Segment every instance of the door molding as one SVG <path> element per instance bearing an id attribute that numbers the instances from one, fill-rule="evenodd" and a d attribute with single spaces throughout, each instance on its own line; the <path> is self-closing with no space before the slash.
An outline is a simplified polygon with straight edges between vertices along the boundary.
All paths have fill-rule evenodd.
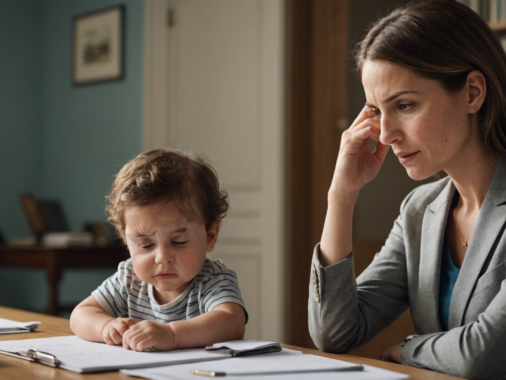
<path id="1" fill-rule="evenodd" d="M 146 0 L 144 3 L 145 18 L 144 25 L 144 36 L 143 113 L 142 144 L 143 150 L 159 147 L 160 142 L 167 142 L 167 130 L 165 127 L 168 123 L 167 105 L 169 97 L 168 88 L 168 84 L 169 76 L 166 71 L 169 57 L 169 50 L 167 47 L 170 42 L 170 38 L 168 22 L 169 12 L 171 5 L 170 0 Z"/>

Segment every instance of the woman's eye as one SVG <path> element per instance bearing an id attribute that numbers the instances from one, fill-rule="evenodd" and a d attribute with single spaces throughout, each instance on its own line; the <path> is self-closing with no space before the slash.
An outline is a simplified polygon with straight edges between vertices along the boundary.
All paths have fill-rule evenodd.
<path id="1" fill-rule="evenodd" d="M 381 111 L 378 109 L 372 109 L 372 113 L 376 116 L 381 116 Z"/>
<path id="2" fill-rule="evenodd" d="M 154 246 L 154 244 L 150 244 L 148 245 L 141 245 L 140 247 L 143 249 L 148 249 Z"/>
<path id="3" fill-rule="evenodd" d="M 411 108 L 413 104 L 411 103 L 402 103 L 398 105 L 401 110 L 407 110 Z"/>
<path id="4" fill-rule="evenodd" d="M 173 241 L 173 244 L 176 245 L 181 246 L 187 243 L 189 241 Z"/>

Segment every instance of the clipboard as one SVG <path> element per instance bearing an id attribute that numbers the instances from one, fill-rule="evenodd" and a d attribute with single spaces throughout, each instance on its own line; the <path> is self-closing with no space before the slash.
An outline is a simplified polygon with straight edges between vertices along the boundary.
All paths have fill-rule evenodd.
<path id="1" fill-rule="evenodd" d="M 37 350 L 38 349 L 31 349 L 27 351 L 27 357 L 31 359 L 36 362 L 53 367 L 59 367 L 60 362 L 59 361 L 55 356 L 49 353 Z"/>
<path id="2" fill-rule="evenodd" d="M 53 367 L 65 369 L 80 373 L 87 373 L 113 371 L 120 369 L 153 367 L 211 361 L 217 361 L 232 357 L 229 355 L 217 355 L 207 352 L 203 349 L 187 349 L 171 351 L 138 352 L 130 350 L 126 350 L 121 346 L 111 346 L 104 343 L 91 342 L 83 340 L 75 336 L 58 337 L 18 340 L 0 341 L 0 354 L 11 356 Z"/>

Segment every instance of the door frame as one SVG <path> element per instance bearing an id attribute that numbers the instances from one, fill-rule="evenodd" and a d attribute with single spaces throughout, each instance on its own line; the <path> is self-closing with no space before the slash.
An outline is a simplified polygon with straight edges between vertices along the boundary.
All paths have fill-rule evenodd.
<path id="1" fill-rule="evenodd" d="M 291 0 L 288 7 L 287 28 L 288 41 L 287 62 L 287 133 L 288 137 L 287 160 L 287 191 L 288 251 L 290 255 L 288 262 L 288 284 L 289 294 L 288 303 L 287 343 L 304 347 L 315 347 L 308 332 L 308 314 L 307 305 L 312 253 L 315 246 L 320 240 L 327 208 L 327 195 L 331 182 L 343 130 L 348 127 L 347 79 L 349 70 L 347 56 L 349 49 L 349 0 Z"/>

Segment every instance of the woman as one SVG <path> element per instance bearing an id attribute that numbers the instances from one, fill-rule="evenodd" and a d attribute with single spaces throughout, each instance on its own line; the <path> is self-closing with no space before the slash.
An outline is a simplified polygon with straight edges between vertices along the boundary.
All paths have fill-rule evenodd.
<path id="1" fill-rule="evenodd" d="M 347 352 L 367 342 L 410 307 L 417 335 L 409 337 L 385 352 L 383 359 L 469 378 L 496 379 L 506 376 L 506 233 L 506 56 L 497 38 L 484 21 L 466 6 L 455 1 L 434 0 L 417 2 L 396 10 L 373 26 L 357 49 L 356 58 L 367 100 L 366 105 L 349 129 L 343 133 L 334 176 L 328 195 L 328 209 L 321 242 L 315 249 L 312 265 L 309 304 L 309 325 L 312 338 L 321 351 Z M 443 171 L 448 177 L 413 190 L 403 201 L 400 213 L 384 246 L 367 269 L 355 280 L 353 269 L 352 234 L 352 217 L 359 190 L 377 175 L 390 145 L 411 178 L 421 180 Z M 368 148 L 374 139 L 377 143 L 373 152 Z"/>

